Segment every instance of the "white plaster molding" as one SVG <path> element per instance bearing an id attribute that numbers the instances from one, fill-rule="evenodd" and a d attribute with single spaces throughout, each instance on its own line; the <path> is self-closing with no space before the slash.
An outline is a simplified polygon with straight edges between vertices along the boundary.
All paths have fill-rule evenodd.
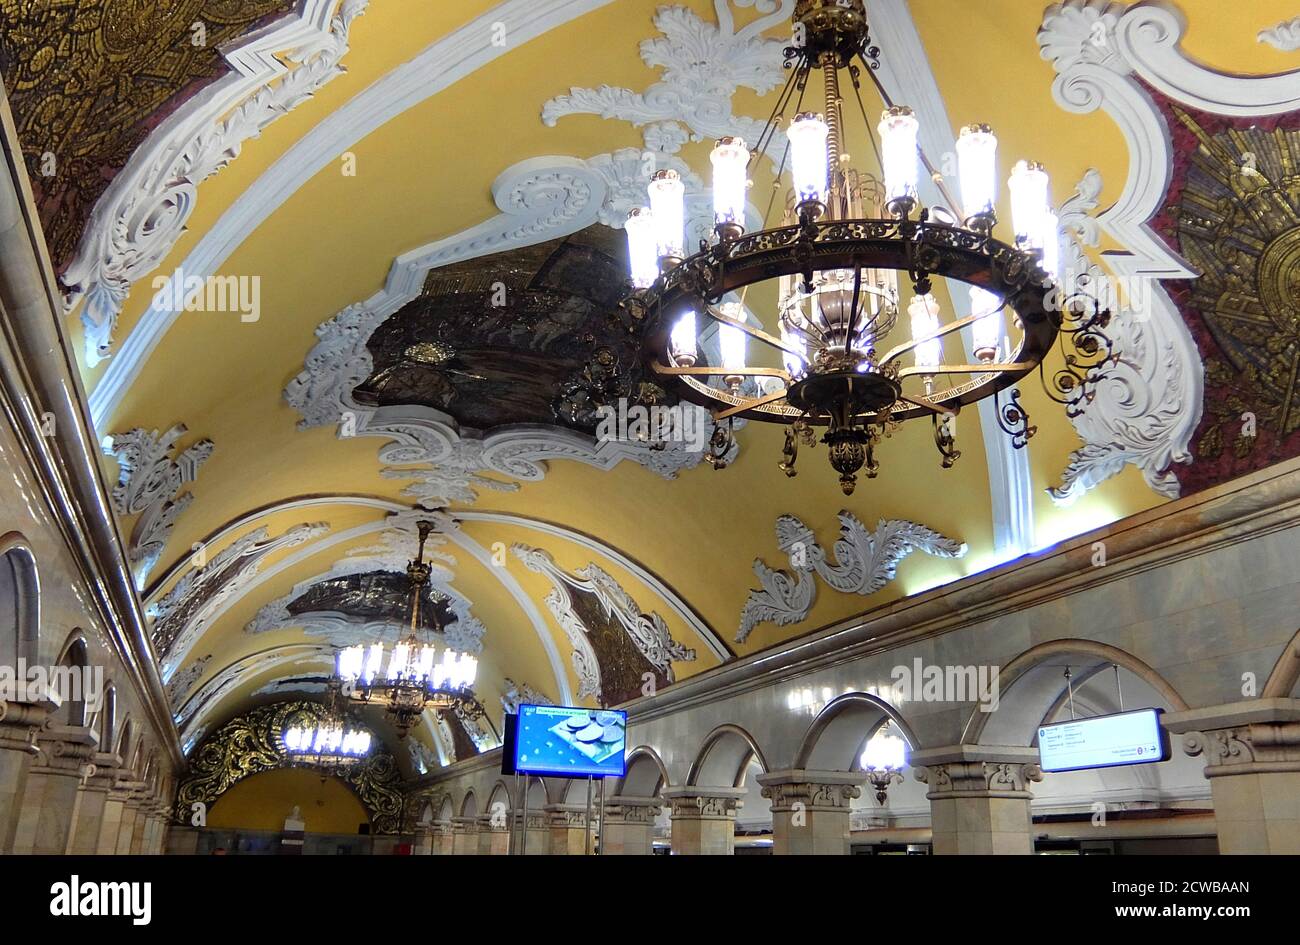
<path id="1" fill-rule="evenodd" d="M 1228 116 L 1273 115 L 1300 109 L 1300 70 L 1273 76 L 1245 77 L 1220 74 L 1188 58 L 1180 46 L 1186 23 L 1169 4 L 1153 3 L 1127 7 L 1101 0 L 1070 0 L 1047 9 L 1038 38 L 1042 55 L 1057 71 L 1052 93 L 1061 108 L 1081 114 L 1101 109 L 1114 120 L 1127 142 L 1130 168 L 1120 197 L 1096 216 L 1096 225 L 1125 249 L 1100 254 L 1110 272 L 1131 288 L 1141 285 L 1142 308 L 1122 310 L 1111 328 L 1121 360 L 1076 428 L 1086 444 L 1073 454 L 1060 487 L 1051 491 L 1055 501 L 1068 503 L 1130 462 L 1139 467 L 1151 488 L 1165 496 L 1176 497 L 1180 489 L 1168 466 L 1191 461 L 1190 440 L 1202 414 L 1204 369 L 1192 335 L 1159 279 L 1191 279 L 1198 275 L 1147 225 L 1167 194 L 1172 173 L 1171 134 L 1160 112 L 1138 78 L 1185 106 Z M 1091 228 L 1082 234 L 1088 243 L 1096 243 L 1097 231 Z"/>
<path id="2" fill-rule="evenodd" d="M 1269 45 L 1283 52 L 1289 52 L 1300 50 L 1300 15 L 1289 20 L 1281 22 L 1270 28 L 1260 31 L 1257 37 L 1258 41 Z"/>
<path id="3" fill-rule="evenodd" d="M 176 271 L 188 278 L 205 279 L 215 273 L 243 241 L 316 174 L 380 126 L 531 40 L 605 5 L 613 0 L 506 0 L 430 45 L 412 60 L 397 67 L 317 124 L 248 187 L 201 238 Z M 179 315 L 168 292 L 155 298 L 123 342 L 89 399 L 96 430 L 108 421 L 158 344 Z M 505 45 L 493 44 L 494 23 L 507 23 L 511 42 Z"/>
<path id="4" fill-rule="evenodd" d="M 289 593 L 263 606 L 244 629 L 249 634 L 271 632 L 289 627 L 301 628 L 308 636 L 322 638 L 334 646 L 379 640 L 392 642 L 409 629 L 402 621 L 368 621 L 337 612 L 319 611 L 294 615 L 287 610 L 291 603 L 320 582 L 353 575 L 380 571 L 403 574 L 418 540 L 415 523 L 433 516 L 421 509 L 407 509 L 389 516 L 384 530 L 376 544 L 352 549 L 327 571 L 295 584 Z M 446 536 L 434 532 L 426 544 L 426 559 L 432 564 L 429 587 L 448 602 L 448 608 L 458 619 L 439 635 L 451 649 L 478 655 L 482 652 L 485 627 L 472 613 L 472 601 L 453 587 L 455 557 L 435 549 L 447 542 Z"/>
<path id="5" fill-rule="evenodd" d="M 554 705 L 553 701 L 543 693 L 526 683 L 518 682 L 507 676 L 503 678 L 504 693 L 501 697 L 501 704 L 506 714 L 517 714 L 520 705 Z"/>
<path id="6" fill-rule="evenodd" d="M 208 654 L 194 660 L 176 672 L 166 685 L 165 690 L 169 705 L 174 712 L 179 707 L 193 686 L 202 676 L 212 658 L 212 654 Z"/>
<path id="7" fill-rule="evenodd" d="M 894 101 L 907 103 L 916 112 L 920 125 L 920 145 L 929 156 L 955 153 L 955 140 L 945 104 L 906 0 L 865 0 L 874 41 L 882 50 L 878 77 Z M 1033 485 L 1027 450 L 1015 448 L 998 423 L 996 404 L 988 398 L 977 405 L 988 470 L 990 498 L 995 550 L 1008 558 L 1029 552 L 1035 545 L 1033 509 Z M 971 315 L 970 299 L 963 283 L 948 282 L 955 320 Z M 919 182 L 922 200 L 929 206 L 941 205 L 944 199 L 929 175 L 922 175 Z M 969 329 L 960 333 L 968 360 L 975 361 L 973 337 Z"/>
<path id="8" fill-rule="evenodd" d="M 461 427 L 448 415 L 424 406 L 372 408 L 355 402 L 351 392 L 370 375 L 374 366 L 366 343 L 378 326 L 419 295 L 430 271 L 444 265 L 559 238 L 597 223 L 602 213 L 623 214 L 633 191 L 643 191 L 653 169 L 632 148 L 586 160 L 555 156 L 530 159 L 508 168 L 495 182 L 492 193 L 501 213 L 476 227 L 396 258 L 383 289 L 367 300 L 350 306 L 316 329 L 317 342 L 305 360 L 303 371 L 285 388 L 285 400 L 303 415 L 298 428 L 337 425 L 340 436 L 367 435 L 390 441 L 379 451 L 385 477 L 415 480 L 403 493 L 428 504 L 472 503 L 480 490 L 515 491 L 519 482 L 543 479 L 548 459 L 573 459 L 606 470 L 629 459 L 668 479 L 702 462 L 704 454 L 675 441 L 659 451 L 637 442 L 603 440 L 556 425 L 520 424 L 483 432 Z"/>
<path id="9" fill-rule="evenodd" d="M 835 562 L 830 563 L 813 530 L 791 514 L 777 518 L 776 531 L 779 549 L 788 556 L 791 572 L 770 568 L 760 559 L 755 559 L 754 569 L 762 587 L 751 590 L 741 616 L 736 642 L 744 642 L 758 624 L 769 621 L 784 626 L 805 620 L 816 598 L 816 575 L 834 591 L 865 596 L 875 593 L 895 578 L 898 563 L 914 551 L 922 551 L 937 557 L 954 558 L 964 556 L 968 546 L 928 528 L 905 520 L 881 520 L 873 533 L 849 511 L 839 512 L 840 536 L 833 546 Z"/>
<path id="10" fill-rule="evenodd" d="M 69 288 L 68 308 L 84 300 L 82 316 L 86 339 L 85 361 L 92 368 L 110 353 L 117 317 L 133 283 L 151 273 L 173 249 L 196 205 L 198 185 L 237 157 L 245 141 L 308 98 L 328 82 L 344 72 L 341 61 L 348 50 L 348 33 L 353 20 L 365 10 L 369 0 L 304 0 L 299 10 L 242 40 L 222 53 L 232 72 L 208 86 L 165 119 L 135 151 L 96 204 L 75 256 L 62 279 Z"/>
<path id="11" fill-rule="evenodd" d="M 246 676 L 265 673 L 273 669 L 297 669 L 303 674 L 310 672 L 329 672 L 333 664 L 333 651 L 325 645 L 298 643 L 274 647 L 243 656 L 224 667 L 213 675 L 188 698 L 174 716 L 187 752 L 190 746 L 199 742 L 205 729 L 205 720 L 215 714 L 221 700 L 235 688 Z"/>
<path id="12" fill-rule="evenodd" d="M 569 640 L 572 648 L 572 662 L 579 679 L 578 699 L 600 695 L 601 671 L 597 655 L 587 638 L 590 631 L 577 613 L 572 595 L 573 590 L 594 594 L 606 616 L 613 616 L 625 630 L 633 643 L 651 665 L 664 674 L 669 683 L 674 681 L 673 661 L 695 661 L 696 654 L 673 639 L 662 617 L 654 612 L 645 613 L 614 579 L 592 562 L 571 575 L 560 568 L 546 550 L 515 543 L 510 549 L 527 568 L 548 578 L 554 586 L 545 599 L 548 607 Z"/>
<path id="13" fill-rule="evenodd" d="M 553 523 L 513 514 L 473 510 L 458 510 L 455 517 L 461 522 L 479 521 L 515 526 L 568 540 L 598 555 L 608 558 L 633 575 L 653 591 L 682 622 L 694 630 L 707 649 L 722 662 L 732 659 L 733 655 L 711 626 L 704 621 L 681 597 L 676 591 L 648 569 L 616 548 L 587 534 Z"/>
<path id="14" fill-rule="evenodd" d="M 178 517 L 193 501 L 192 492 L 181 492 L 183 486 L 195 480 L 199 469 L 213 453 L 214 445 L 210 439 L 201 439 L 174 456 L 176 442 L 188 432 L 184 423 L 178 423 L 164 433 L 138 428 L 106 437 L 101 445 L 105 453 L 115 458 L 119 466 L 119 480 L 110 493 L 118 515 L 139 515 L 129 538 L 128 556 L 133 566 L 137 589 L 143 588 L 148 576 L 158 561 Z"/>
<path id="15" fill-rule="evenodd" d="M 1099 172 L 1090 168 L 1059 212 L 1063 235 L 1062 270 L 1066 284 L 1082 284 L 1113 312 L 1107 332 L 1118 360 L 1107 365 L 1093 401 L 1082 414 L 1070 419 L 1084 445 L 1072 452 L 1060 485 L 1046 490 L 1058 506 L 1069 506 L 1087 491 L 1130 464 L 1138 468 L 1153 491 L 1170 498 L 1178 497 L 1179 484 L 1169 467 L 1193 459 L 1187 445 L 1202 413 L 1199 397 L 1189 406 L 1188 387 L 1199 388 L 1199 373 L 1187 359 L 1187 353 L 1177 328 L 1184 323 L 1167 295 L 1152 291 L 1157 284 L 1144 281 L 1144 299 L 1126 300 L 1113 290 L 1114 281 L 1087 257 L 1084 246 L 1097 246 L 1099 226 L 1093 215 L 1103 185 Z M 1139 307 L 1144 300 L 1155 312 Z"/>
<path id="16" fill-rule="evenodd" d="M 330 531 L 327 523 L 299 523 L 272 539 L 265 527 L 249 532 L 199 566 L 185 573 L 172 589 L 148 606 L 145 613 L 153 619 L 151 634 L 164 681 L 168 681 L 185 660 L 191 648 L 229 604 L 243 595 L 257 580 L 267 557 L 281 550 L 305 545 Z"/>
<path id="17" fill-rule="evenodd" d="M 622 120 L 642 129 L 646 148 L 653 152 L 676 153 L 687 140 L 702 141 L 737 135 L 751 144 L 758 142 L 765 119 L 734 115 L 732 98 L 742 86 L 763 95 L 783 85 L 787 74 L 783 67 L 786 39 L 765 39 L 760 34 L 774 27 L 788 25 L 795 5 L 792 0 L 713 0 L 718 23 L 710 23 L 684 6 L 659 6 L 653 18 L 661 36 L 640 43 L 640 57 L 647 67 L 661 72 L 660 78 L 642 93 L 606 85 L 595 88 L 576 88 L 543 104 L 542 122 L 553 127 L 564 115 L 593 114 L 607 120 Z M 730 4 L 742 7 L 756 7 L 761 15 L 737 31 Z M 766 154 L 775 168 L 785 150 L 785 135 L 778 129 Z"/>

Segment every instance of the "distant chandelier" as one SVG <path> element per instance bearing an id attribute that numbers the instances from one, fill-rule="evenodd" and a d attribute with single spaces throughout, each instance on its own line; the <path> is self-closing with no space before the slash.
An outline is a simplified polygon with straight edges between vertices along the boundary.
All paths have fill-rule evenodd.
<path id="1" fill-rule="evenodd" d="M 326 715 L 313 723 L 288 725 L 281 734 L 285 752 L 291 761 L 329 770 L 348 767 L 364 759 L 370 752 L 372 737 L 370 732 L 349 725 L 337 703 L 338 691 L 332 689 Z"/>
<path id="2" fill-rule="evenodd" d="M 907 745 L 901 737 L 888 733 L 884 726 L 868 740 L 860 760 L 860 764 L 875 792 L 877 802 L 883 806 L 886 801 L 888 788 L 893 784 L 902 782 L 902 769 L 906 767 L 907 759 Z"/>
<path id="3" fill-rule="evenodd" d="M 477 660 L 474 656 L 444 648 L 439 660 L 435 643 L 421 641 L 420 609 L 424 590 L 429 581 L 431 567 L 424 559 L 425 544 L 433 526 L 429 521 L 420 521 L 418 525 L 419 545 L 417 558 L 408 563 L 407 570 L 411 591 L 410 635 L 388 648 L 382 641 L 367 645 L 354 645 L 339 650 L 334 686 L 354 701 L 384 705 L 399 738 L 405 738 L 427 709 L 449 709 L 473 700 L 472 688 L 477 672 Z"/>
<path id="4" fill-rule="evenodd" d="M 648 187 L 649 206 L 633 209 L 626 224 L 634 292 L 626 307 L 643 322 L 646 366 L 677 396 L 710 409 L 716 422 L 708 459 L 719 468 L 733 443 L 735 417 L 788 424 L 782 469 L 792 477 L 799 444 L 814 445 L 812 428 L 819 425 L 844 492 L 852 494 L 859 470 L 876 476 L 875 445 L 904 420 L 930 416 L 944 469 L 956 461 L 955 418 L 961 407 L 993 396 L 997 421 L 1018 449 L 1035 433 L 1012 385 L 1041 364 L 1057 340 L 1072 342 L 1047 391 L 1076 416 L 1090 400 L 1111 346 L 1103 332 L 1110 316 L 1089 297 L 1057 291 L 1059 224 L 1048 203 L 1048 176 L 1039 163 L 1018 162 L 1008 180 L 1016 239 L 1013 246 L 993 238 L 997 184 L 996 138 L 988 125 L 965 126 L 956 143 L 962 209 L 918 146 L 919 122 L 910 108 L 893 105 L 874 75 L 880 53 L 870 40 L 863 0 L 799 0 L 794 9 L 794 45 L 785 50 L 790 76 L 753 152 L 740 137 L 722 138 L 712 152 L 714 235 L 691 256 L 685 250 L 685 187 L 672 169 L 656 171 Z M 769 148 L 791 102 L 797 114 L 788 125 L 776 188 L 788 161 L 795 184 L 780 226 L 744 232 L 748 174 Z M 840 73 L 847 73 L 883 173 L 883 183 L 852 168 L 844 148 Z M 973 315 L 942 322 L 932 281 L 937 276 L 966 284 Z M 774 315 L 761 328 L 745 320 L 744 297 L 750 285 L 773 284 L 776 300 Z M 887 105 L 875 139 L 862 102 L 860 61 Z M 900 317 L 899 273 L 905 273 L 913 291 L 906 305 L 911 337 L 883 348 Z M 923 161 L 947 207 L 920 207 L 918 166 Z M 701 314 L 716 324 L 720 363 L 707 363 L 696 318 Z M 808 80 L 816 71 L 824 87 L 824 114 L 801 110 Z M 943 338 L 968 328 L 970 357 L 945 358 Z"/>

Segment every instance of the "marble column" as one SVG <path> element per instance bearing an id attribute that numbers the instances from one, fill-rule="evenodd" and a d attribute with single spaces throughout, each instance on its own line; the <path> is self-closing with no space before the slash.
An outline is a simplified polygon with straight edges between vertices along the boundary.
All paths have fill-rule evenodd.
<path id="1" fill-rule="evenodd" d="M 453 855 L 476 855 L 478 851 L 478 833 L 479 823 L 477 818 L 469 817 L 453 817 L 452 850 Z"/>
<path id="2" fill-rule="evenodd" d="M 1034 850 L 1030 806 L 1032 795 L 1028 787 L 1030 782 L 1042 780 L 1037 749 L 1007 746 L 958 745 L 914 752 L 910 759 L 917 780 L 929 786 L 928 796 L 931 806 L 932 846 L 934 855 L 1032 854 Z"/>
<path id="3" fill-rule="evenodd" d="M 746 792 L 744 788 L 688 786 L 666 790 L 662 793 L 670 805 L 672 854 L 677 855 L 732 855 L 734 851 L 734 830 L 736 813 L 743 803 L 742 799 Z"/>
<path id="4" fill-rule="evenodd" d="M 497 815 L 489 815 L 479 819 L 479 831 L 478 854 L 483 855 L 506 855 L 509 851 L 510 835 L 508 821 L 502 819 Z"/>
<path id="5" fill-rule="evenodd" d="M 430 824 L 418 824 L 416 828 L 412 848 L 412 854 L 420 856 L 433 854 L 434 825 Z"/>
<path id="6" fill-rule="evenodd" d="M 0 700 L 0 854 L 14 853 L 14 841 L 30 768 L 37 758 L 38 735 L 48 719 L 46 708 Z"/>
<path id="7" fill-rule="evenodd" d="M 757 776 L 763 796 L 770 799 L 773 818 L 773 855 L 847 855 L 849 846 L 850 810 L 852 800 L 860 796 L 865 774 L 857 773 L 790 769 Z"/>
<path id="8" fill-rule="evenodd" d="M 430 851 L 432 855 L 451 855 L 453 851 L 453 825 L 449 822 L 439 822 L 433 822 L 431 833 L 432 842 Z"/>
<path id="9" fill-rule="evenodd" d="M 527 817 L 526 829 L 521 826 L 523 811 L 517 812 L 515 825 L 516 835 L 516 853 L 522 855 L 548 855 L 550 851 L 551 831 L 550 816 L 543 811 L 529 810 Z M 525 842 L 525 831 L 527 836 Z"/>
<path id="10" fill-rule="evenodd" d="M 65 854 L 67 850 L 76 820 L 80 785 L 94 775 L 95 769 L 90 760 L 94 753 L 93 746 L 60 740 L 42 741 L 42 755 L 29 769 L 14 837 L 13 852 L 23 854 Z"/>
<path id="11" fill-rule="evenodd" d="M 1300 854 L 1300 700 L 1272 698 L 1168 714 L 1163 721 L 1168 729 L 1183 735 L 1183 747 L 1187 754 L 1205 758 L 1205 777 L 1210 780 L 1220 854 Z"/>
<path id="12" fill-rule="evenodd" d="M 97 753 L 93 761 L 95 772 L 93 776 L 85 780 L 78 788 L 77 817 L 69 838 L 67 852 L 76 855 L 93 855 L 99 852 L 99 840 L 108 798 L 118 771 L 119 757 L 113 754 Z"/>
<path id="13" fill-rule="evenodd" d="M 131 789 L 116 782 L 108 793 L 103 807 L 101 823 L 96 849 L 97 853 L 103 855 L 118 853 L 118 844 L 128 812 L 127 804 L 130 799 Z"/>
<path id="14" fill-rule="evenodd" d="M 653 853 L 653 842 L 655 822 L 663 806 L 663 801 L 655 797 L 620 796 L 606 802 L 600 836 L 600 851 L 602 855 L 649 855 Z"/>
<path id="15" fill-rule="evenodd" d="M 120 854 L 132 854 L 137 833 L 142 827 L 143 816 L 142 811 L 143 798 L 137 793 L 133 793 L 126 799 L 121 819 L 121 827 L 117 839 L 115 853 Z"/>
<path id="16" fill-rule="evenodd" d="M 558 805 L 546 805 L 543 809 L 549 829 L 549 841 L 547 851 L 550 855 L 582 855 L 587 854 L 586 805 Z M 594 825 L 591 840 L 594 848 L 595 834 Z M 531 853 L 533 841 L 530 836 L 529 847 Z M 593 816 L 596 809 L 593 804 Z"/>

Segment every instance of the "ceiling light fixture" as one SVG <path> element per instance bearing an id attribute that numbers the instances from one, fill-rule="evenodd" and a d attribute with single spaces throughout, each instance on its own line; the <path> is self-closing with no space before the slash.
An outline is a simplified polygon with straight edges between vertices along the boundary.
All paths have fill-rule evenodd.
<path id="1" fill-rule="evenodd" d="M 684 247 L 684 187 L 677 171 L 659 170 L 649 183 L 649 206 L 633 210 L 627 227 L 634 292 L 626 307 L 644 325 L 646 367 L 675 395 L 711 409 L 716 424 L 709 461 L 723 467 L 737 417 L 788 424 L 782 468 L 792 477 L 799 444 L 813 446 L 818 426 L 845 494 L 853 493 L 859 471 L 876 476 L 875 445 L 904 420 L 930 417 L 944 468 L 957 460 L 953 419 L 962 407 L 992 396 L 998 424 L 1021 449 L 1035 431 L 1013 385 L 1043 362 L 1059 339 L 1065 358 L 1044 387 L 1075 416 L 1089 402 L 1111 350 L 1104 329 L 1110 316 L 1090 298 L 1054 291 L 1060 238 L 1041 164 L 1017 162 L 1008 180 L 1015 238 L 1011 244 L 994 238 L 997 183 L 996 136 L 986 124 L 965 126 L 955 144 L 962 201 L 955 200 L 918 145 L 920 125 L 911 108 L 893 104 L 874 74 L 881 55 L 870 39 L 863 0 L 798 0 L 794 13 L 795 44 L 785 50 L 791 74 L 752 152 L 739 137 L 722 138 L 713 152 L 714 236 L 689 257 Z M 794 184 L 782 224 L 746 233 L 744 192 L 750 170 L 764 155 L 791 108 L 776 187 L 787 164 Z M 841 73 L 847 76 L 884 176 L 882 181 L 852 168 L 845 146 Z M 968 285 L 973 314 L 944 321 L 933 287 L 937 276 Z M 750 286 L 775 282 L 777 303 L 772 318 L 758 326 L 745 317 L 744 300 Z M 886 109 L 873 128 L 859 94 L 864 66 Z M 918 184 L 923 163 L 947 206 L 921 207 Z M 899 273 L 910 286 L 907 339 L 890 338 L 900 312 Z M 804 110 L 805 91 L 815 73 L 823 81 L 823 112 Z M 697 331 L 710 321 L 717 323 L 718 355 L 710 362 Z M 943 346 L 968 332 L 969 358 Z"/>
<path id="2" fill-rule="evenodd" d="M 477 660 L 473 655 L 444 648 L 439 659 L 435 642 L 421 640 L 421 601 L 430 576 L 431 566 L 424 559 L 425 543 L 434 526 L 430 521 L 419 521 L 418 527 L 419 544 L 417 558 L 408 563 L 407 574 L 411 590 L 410 631 L 408 636 L 389 647 L 381 641 L 370 644 L 349 646 L 338 651 L 333 685 L 353 701 L 383 705 L 400 738 L 404 738 L 428 709 L 442 710 L 473 701 L 472 687 L 477 675 Z"/>

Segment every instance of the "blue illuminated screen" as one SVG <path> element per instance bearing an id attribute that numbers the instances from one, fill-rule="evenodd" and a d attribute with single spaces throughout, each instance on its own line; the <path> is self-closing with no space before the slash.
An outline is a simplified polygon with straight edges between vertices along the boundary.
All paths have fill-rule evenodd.
<path id="1" fill-rule="evenodd" d="M 619 711 L 543 705 L 520 705 L 518 711 L 518 732 L 515 749 L 516 769 L 520 772 L 543 775 L 576 776 L 622 776 L 625 772 L 626 712 Z"/>

